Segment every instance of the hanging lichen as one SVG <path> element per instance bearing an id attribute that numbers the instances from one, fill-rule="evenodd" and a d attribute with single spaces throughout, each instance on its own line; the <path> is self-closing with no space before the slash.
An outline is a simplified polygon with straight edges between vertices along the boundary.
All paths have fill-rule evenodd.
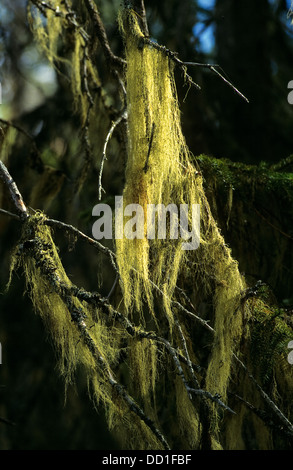
<path id="1" fill-rule="evenodd" d="M 163 289 L 167 298 L 172 296 L 184 254 L 181 241 L 177 239 L 147 239 L 147 208 L 149 204 L 164 204 L 166 208 L 170 203 L 174 205 L 199 203 L 192 177 L 189 177 L 188 150 L 181 131 L 180 119 L 173 74 L 173 67 L 167 56 L 153 48 L 143 44 L 143 36 L 134 17 L 127 13 L 123 23 L 125 30 L 127 68 L 126 72 L 128 111 L 128 158 L 126 172 L 126 183 L 123 194 L 124 207 L 130 204 L 138 204 L 143 208 L 144 224 L 143 237 L 129 240 L 126 236 L 116 242 L 118 263 L 123 283 L 124 301 L 127 309 L 133 304 L 140 310 L 143 299 L 147 299 L 149 306 L 153 310 L 150 279 Z M 169 311 L 169 320 L 172 324 L 172 316 Z"/>
<path id="2" fill-rule="evenodd" d="M 255 398 L 250 375 L 240 368 L 235 356 L 245 353 L 248 368 L 291 417 L 292 413 L 292 373 L 288 369 L 284 349 L 291 333 L 283 318 L 256 296 L 250 299 L 246 283 L 214 218 L 203 187 L 204 180 L 188 149 L 182 134 L 172 59 L 168 53 L 143 36 L 134 12 L 128 9 L 120 19 L 126 47 L 126 68 L 128 128 L 128 154 L 123 195 L 123 210 L 132 203 L 141 206 L 143 218 L 142 233 L 134 239 L 124 236 L 116 241 L 116 254 L 111 253 L 112 268 L 118 268 L 122 292 L 123 314 L 111 306 L 108 299 L 102 299 L 98 305 L 88 300 L 100 294 L 89 294 L 73 285 L 65 272 L 44 214 L 35 212 L 24 224 L 22 238 L 13 257 L 11 269 L 22 268 L 28 292 L 35 308 L 48 328 L 59 356 L 59 370 L 68 386 L 73 380 L 80 367 L 87 377 L 90 393 L 96 406 L 104 405 L 109 427 L 118 436 L 123 447 L 141 449 L 177 448 L 243 449 L 252 445 L 246 435 L 248 416 L 253 425 L 251 433 L 262 448 L 270 448 L 272 440 L 267 411 L 262 394 Z M 44 20 L 34 9 L 31 20 L 37 40 L 54 66 L 64 60 L 59 54 L 59 41 L 65 30 L 71 37 L 69 59 L 64 62 L 70 69 L 74 101 L 80 110 L 83 124 L 87 123 L 91 101 L 87 86 L 90 77 L 97 81 L 98 77 L 87 53 L 88 38 L 77 24 L 72 24 L 68 32 L 68 1 L 61 4 L 51 1 Z M 200 206 L 200 245 L 184 251 L 181 236 L 171 237 L 172 219 L 165 218 L 168 237 L 148 236 L 148 208 L 150 204 L 179 207 L 181 203 L 190 208 L 195 204 Z M 213 161 L 215 172 L 225 174 L 226 226 L 231 220 L 234 207 L 234 181 L 225 164 Z M 128 222 L 128 234 L 134 227 L 132 219 Z M 216 177 L 211 180 L 215 189 L 219 183 Z M 185 292 L 190 289 L 193 305 Z M 189 212 L 188 223 L 192 225 L 192 216 Z M 201 164 L 205 159 L 202 155 L 198 160 Z M 100 108 L 93 106 L 93 113 Z"/>
<path id="3" fill-rule="evenodd" d="M 22 239 L 12 260 L 11 273 L 20 265 L 24 273 L 27 290 L 35 309 L 40 315 L 49 331 L 58 354 L 60 372 L 67 385 L 71 383 L 78 368 L 82 368 L 88 380 L 92 395 L 96 404 L 104 404 L 109 416 L 121 415 L 122 409 L 113 397 L 113 391 L 109 379 L 108 373 L 118 360 L 120 349 L 120 344 L 123 333 L 114 326 L 106 325 L 105 320 L 99 313 L 98 309 L 92 309 L 86 303 L 79 300 L 74 296 L 73 286 L 66 274 L 63 267 L 49 229 L 43 222 L 45 216 L 41 213 L 37 213 L 30 217 L 24 227 Z"/>
<path id="4" fill-rule="evenodd" d="M 74 110 L 80 113 L 82 127 L 86 122 L 88 113 L 93 103 L 89 90 L 91 82 L 100 87 L 100 80 L 97 71 L 89 57 L 88 50 L 88 38 L 87 34 L 75 20 L 71 8 L 71 2 L 60 2 L 53 0 L 50 4 L 50 8 L 44 8 L 42 15 L 39 10 L 40 9 L 28 7 L 28 20 L 35 38 L 37 45 L 45 55 L 53 68 L 57 69 L 59 74 L 61 70 L 61 63 L 65 68 L 65 72 L 70 81 L 73 96 L 74 106 Z M 63 35 L 68 35 L 71 46 L 65 55 L 60 52 L 60 43 Z"/>
<path id="5" fill-rule="evenodd" d="M 152 310 L 152 281 L 163 291 L 165 312 L 172 326 L 173 314 L 170 303 L 180 271 L 186 268 L 189 262 L 193 262 L 195 267 L 194 279 L 203 282 L 206 290 L 205 295 L 212 295 L 214 308 L 214 322 L 215 336 L 206 377 L 206 388 L 214 393 L 219 393 L 225 398 L 229 379 L 233 352 L 241 337 L 244 313 L 241 307 L 241 296 L 245 288 L 245 283 L 239 272 L 237 263 L 231 256 L 230 250 L 226 245 L 211 214 L 202 186 L 202 179 L 190 163 L 190 156 L 180 128 L 180 117 L 173 75 L 173 66 L 166 54 L 149 44 L 145 44 L 135 16 L 128 12 L 123 24 L 126 46 L 127 69 L 126 73 L 129 117 L 129 138 L 128 159 L 126 171 L 126 183 L 123 195 L 125 204 L 136 203 L 143 207 L 145 217 L 147 204 L 194 204 L 201 204 L 201 223 L 200 248 L 190 253 L 185 253 L 179 240 L 148 240 L 145 233 L 142 239 L 129 240 L 125 238 L 117 241 L 117 256 L 126 308 L 134 303 L 137 308 L 141 308 L 142 301 L 146 298 Z"/>

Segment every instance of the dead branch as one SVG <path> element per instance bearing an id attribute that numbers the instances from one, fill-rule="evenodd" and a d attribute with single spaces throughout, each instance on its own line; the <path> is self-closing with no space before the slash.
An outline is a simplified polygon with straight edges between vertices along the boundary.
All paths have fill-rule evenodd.
<path id="1" fill-rule="evenodd" d="M 225 78 L 223 74 L 222 74 L 216 69 L 220 67 L 220 66 L 216 64 L 208 64 L 193 62 L 185 62 L 179 61 L 186 66 L 195 66 L 209 69 L 210 70 L 217 75 L 229 86 L 243 99 L 249 104 L 249 100 L 232 84 L 232 82 Z"/>
<path id="2" fill-rule="evenodd" d="M 144 3 L 144 0 L 133 0 L 133 7 L 137 14 L 138 14 L 141 24 L 141 28 L 144 35 L 148 37 L 149 36 L 149 32 L 146 15 L 146 11 Z"/>
<path id="3" fill-rule="evenodd" d="M 122 120 L 126 119 L 127 115 L 127 114 L 126 110 L 123 110 L 123 111 L 118 117 L 115 121 L 113 121 L 109 131 L 106 137 L 103 149 L 102 157 L 100 167 L 98 182 L 98 197 L 100 201 L 102 198 L 102 192 L 105 192 L 102 186 L 102 176 L 103 172 L 104 164 L 107 159 L 106 153 L 107 151 L 107 147 L 115 129 L 120 123 Z"/>
<path id="4" fill-rule="evenodd" d="M 20 214 L 21 219 L 25 219 L 30 216 L 29 215 L 28 211 L 25 205 L 21 195 L 16 184 L 12 178 L 7 168 L 4 163 L 0 160 L 0 176 L 4 183 L 8 188 L 10 193 L 11 198 L 17 210 Z"/>
<path id="5" fill-rule="evenodd" d="M 96 240 L 93 239 L 82 232 L 75 227 L 69 224 L 64 223 L 58 220 L 50 219 L 44 219 L 43 223 L 49 226 L 59 228 L 71 232 L 80 238 L 96 248 L 102 253 L 109 257 L 110 260 L 115 271 L 118 273 L 118 269 L 115 260 L 115 255 L 109 248 L 105 247 L 100 243 Z"/>
<path id="6" fill-rule="evenodd" d="M 45 276 L 54 290 L 60 297 L 67 307 L 73 322 L 77 327 L 83 341 L 101 369 L 107 378 L 110 385 L 113 387 L 128 406 L 130 410 L 136 414 L 150 429 L 166 450 L 170 449 L 166 440 L 155 424 L 144 412 L 127 392 L 124 388 L 115 378 L 113 373 L 100 353 L 99 349 L 91 335 L 87 326 L 84 320 L 86 316 L 81 307 L 77 309 L 73 302 L 71 295 L 69 295 L 70 290 L 68 287 L 56 273 L 57 270 L 47 267 L 44 261 L 43 252 L 49 248 L 44 248 L 39 240 L 35 239 L 31 239 L 29 245 L 23 244 L 19 249 L 26 250 L 26 254 L 32 257 L 37 264 L 43 276 Z"/>
<path id="7" fill-rule="evenodd" d="M 104 53 L 106 59 L 109 63 L 112 69 L 122 70 L 126 63 L 125 60 L 117 56 L 112 52 L 108 39 L 106 31 L 100 17 L 96 4 L 91 0 L 84 0 L 85 5 L 88 11 L 90 17 L 95 27 L 95 31 L 96 33 Z"/>
<path id="8" fill-rule="evenodd" d="M 235 355 L 233 355 L 235 359 L 241 366 L 245 371 L 250 379 L 254 384 L 256 388 L 259 392 L 266 403 L 272 412 L 282 424 L 284 426 L 288 433 L 293 436 L 293 425 L 278 407 L 262 388 L 258 383 L 254 377 L 248 370 L 247 368 L 241 360 L 234 354 Z"/>
<path id="9" fill-rule="evenodd" d="M 15 214 L 11 212 L 0 208 L 0 213 L 7 216 L 14 218 L 18 220 L 21 220 L 21 217 L 16 214 Z"/>
<path id="10" fill-rule="evenodd" d="M 183 74 L 189 85 L 194 87 L 200 90 L 201 88 L 197 83 L 193 81 L 192 77 L 187 73 L 187 66 L 195 66 L 209 69 L 218 76 L 239 95 L 243 99 L 248 103 L 249 103 L 248 99 L 228 80 L 218 71 L 219 65 L 206 64 L 194 62 L 185 62 L 179 59 L 176 52 L 174 52 L 163 46 L 156 43 L 147 37 L 140 38 L 141 44 L 147 44 L 162 52 L 166 55 L 182 70 Z"/>

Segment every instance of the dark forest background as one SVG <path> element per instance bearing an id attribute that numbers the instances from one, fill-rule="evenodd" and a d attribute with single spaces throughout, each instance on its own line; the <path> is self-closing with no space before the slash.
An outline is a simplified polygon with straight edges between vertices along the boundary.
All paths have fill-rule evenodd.
<path id="1" fill-rule="evenodd" d="M 292 240 L 293 236 L 291 195 L 287 193 L 286 180 L 292 180 L 293 128 L 293 106 L 288 103 L 288 82 L 293 79 L 293 25 L 289 16 L 290 1 L 217 0 L 213 2 L 190 0 L 145 0 L 151 38 L 179 53 L 180 60 L 219 64 L 221 72 L 248 98 L 249 104 L 208 68 L 196 67 L 189 71 L 202 90 L 188 89 L 180 72 L 176 74 L 184 134 L 191 152 L 199 159 L 205 178 L 206 190 L 218 221 L 241 269 L 254 280 L 260 279 L 270 285 L 277 302 L 290 310 L 293 300 Z M 11 148 L 2 145 L 0 157 L 6 160 L 25 199 L 32 208 L 45 210 L 51 217 L 75 225 L 91 236 L 91 209 L 97 202 L 97 177 L 102 148 L 111 120 L 111 114 L 120 101 L 101 50 L 96 51 L 102 86 L 98 93 L 104 93 L 105 107 L 98 118 L 93 152 L 96 157 L 86 189 L 74 194 L 74 183 L 83 154 L 82 138 L 79 120 L 72 112 L 72 97 L 66 80 L 55 72 L 36 47 L 26 17 L 26 2 L 22 0 L 0 1 L 0 79 L 2 86 L 1 118 L 12 121 L 34 138 L 34 143 L 23 131 L 9 129 L 2 123 L 3 133 L 11 132 Z M 8 293 L 0 296 L 0 341 L 2 345 L 2 363 L 0 367 L 0 417 L 8 421 L 0 421 L 0 449 L 115 449 L 118 445 L 108 433 L 102 411 L 96 412 L 87 396 L 87 383 L 81 372 L 77 385 L 69 387 L 65 401 L 63 381 L 55 371 L 56 358 L 41 321 L 34 313 L 24 290 L 23 279 L 16 276 Z M 98 287 L 106 294 L 113 283 L 112 274 L 107 275 L 103 258 L 82 245 L 60 237 L 60 249 L 63 261 L 75 283 L 94 290 Z M 0 291 L 4 292 L 9 274 L 9 255 L 20 234 L 18 222 L 0 215 Z M 119 150 L 121 143 L 117 134 L 109 149 L 109 165 L 105 167 L 103 185 L 109 200 L 123 188 L 123 164 Z M 113 49 L 119 55 L 124 53 L 117 23 L 120 1 L 99 0 L 97 4 Z M 1 208 L 9 209 L 10 202 L 1 187 Z M 277 179 L 274 172 L 279 169 L 281 175 Z"/>

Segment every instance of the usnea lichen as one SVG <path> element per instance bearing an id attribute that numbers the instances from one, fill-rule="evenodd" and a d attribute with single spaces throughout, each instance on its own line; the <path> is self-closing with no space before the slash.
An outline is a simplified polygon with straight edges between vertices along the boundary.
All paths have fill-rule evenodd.
<path id="1" fill-rule="evenodd" d="M 101 85 L 97 69 L 93 65 L 89 56 L 87 44 L 88 39 L 87 35 L 80 25 L 74 20 L 71 8 L 72 6 L 69 0 L 65 6 L 65 3 L 54 0 L 50 2 L 50 8 L 44 8 L 44 16 L 40 13 L 39 9 L 28 6 L 28 19 L 38 47 L 44 53 L 52 67 L 60 74 L 61 64 L 65 68 L 65 72 L 70 77 L 70 81 L 74 103 L 74 111 L 78 112 L 81 118 L 82 125 L 85 125 L 88 113 L 92 105 L 89 89 L 89 85 L 92 81 L 97 87 Z M 64 34 L 69 37 L 70 48 L 65 55 L 60 52 L 60 46 Z"/>
<path id="2" fill-rule="evenodd" d="M 201 277 L 208 294 L 213 296 L 215 337 L 206 378 L 206 387 L 213 392 L 218 392 L 225 398 L 230 372 L 232 354 L 241 336 L 241 329 L 244 313 L 239 303 L 245 284 L 237 265 L 224 241 L 212 216 L 203 189 L 201 176 L 192 165 L 189 151 L 181 131 L 180 116 L 173 74 L 173 65 L 167 55 L 148 44 L 144 44 L 135 16 L 128 17 L 124 22 L 127 65 L 126 75 L 129 116 L 129 143 L 126 173 L 126 183 L 123 195 L 125 205 L 129 203 L 137 203 L 145 208 L 148 203 L 167 205 L 171 203 L 201 204 L 201 231 L 200 248 L 187 256 L 178 240 L 165 243 L 157 239 L 148 241 L 147 236 L 141 240 L 117 240 L 117 257 L 121 278 L 126 310 L 133 304 L 140 309 L 142 301 L 146 299 L 152 309 L 152 290 L 150 281 L 154 282 L 164 292 L 164 304 L 165 314 L 172 326 L 173 316 L 170 304 L 179 274 L 191 261 L 198 266 L 195 279 Z M 144 171 L 153 129 L 153 133 L 148 170 Z"/>
<path id="3" fill-rule="evenodd" d="M 59 370 L 68 386 L 73 381 L 76 371 L 81 367 L 85 372 L 96 404 L 102 403 L 111 415 L 115 414 L 119 409 L 113 400 L 112 391 L 107 373 L 117 362 L 120 350 L 121 331 L 116 328 L 107 326 L 105 320 L 99 313 L 98 309 L 94 309 L 74 296 L 73 285 L 66 274 L 51 234 L 51 229 L 43 223 L 45 216 L 41 212 L 30 216 L 23 229 L 23 234 L 17 249 L 12 259 L 11 273 L 20 266 L 25 276 L 26 288 L 36 312 L 40 315 L 50 334 L 59 359 Z M 86 330 L 90 332 L 91 345 L 83 335 Z M 93 347 L 101 360 L 103 367 L 99 367 L 99 362 L 93 353 Z"/>

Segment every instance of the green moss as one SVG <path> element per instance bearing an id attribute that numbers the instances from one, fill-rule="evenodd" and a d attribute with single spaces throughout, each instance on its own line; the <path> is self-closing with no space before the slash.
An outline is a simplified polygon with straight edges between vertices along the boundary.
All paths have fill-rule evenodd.
<path id="1" fill-rule="evenodd" d="M 250 351 L 251 357 L 251 361 L 258 373 L 259 379 L 263 385 L 268 385 L 273 378 L 274 372 L 277 368 L 286 368 L 288 351 L 287 346 L 289 342 L 293 337 L 292 327 L 290 328 L 284 318 L 286 314 L 284 310 L 277 308 L 273 308 L 260 299 L 253 300 L 253 316 L 251 320 L 251 347 Z M 265 291 L 265 297 L 269 294 Z"/>

